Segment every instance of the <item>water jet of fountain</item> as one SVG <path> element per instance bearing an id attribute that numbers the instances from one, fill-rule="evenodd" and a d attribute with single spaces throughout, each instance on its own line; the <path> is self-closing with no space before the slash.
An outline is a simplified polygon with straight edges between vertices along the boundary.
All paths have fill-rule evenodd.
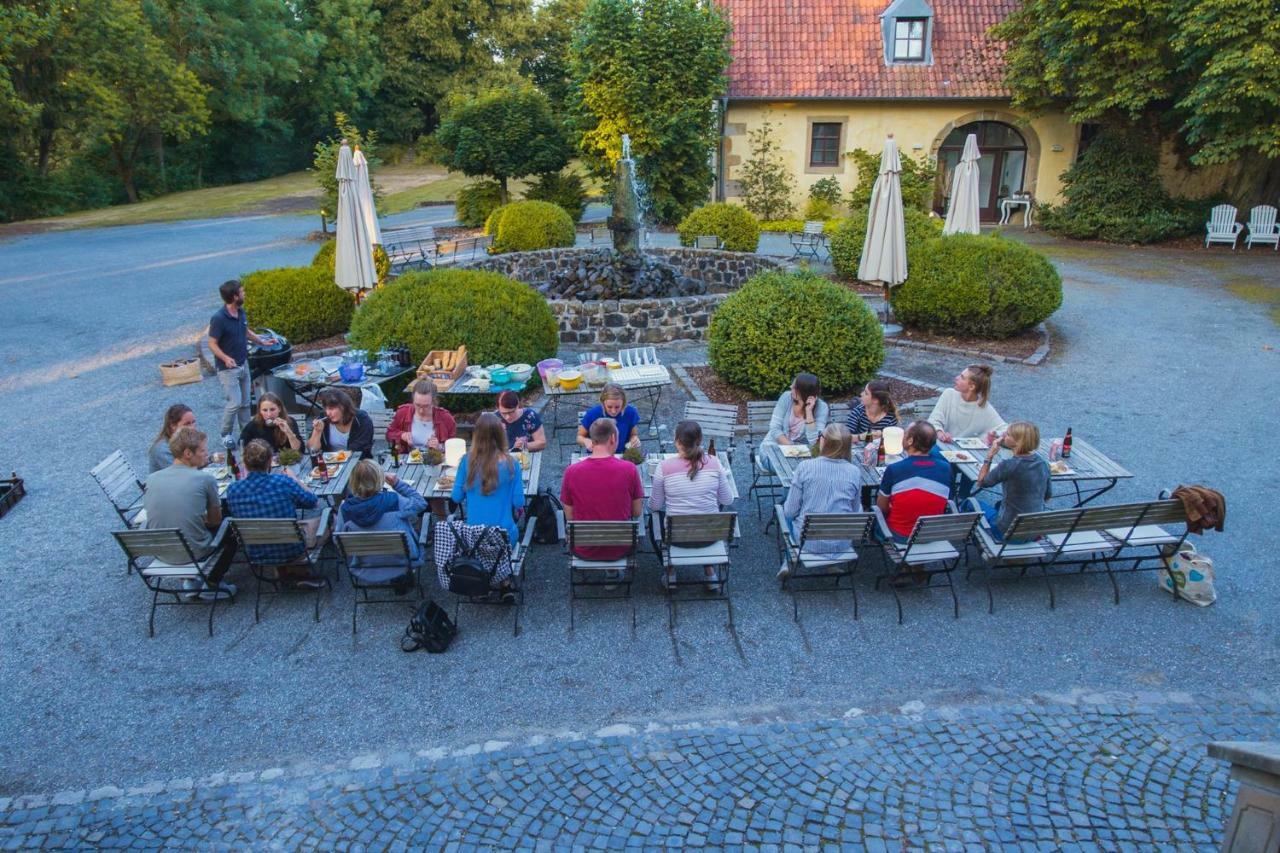
<path id="1" fill-rule="evenodd" d="M 642 251 L 645 234 L 643 219 L 643 188 L 636 177 L 635 162 L 632 156 L 629 134 L 622 134 L 622 154 L 614 170 L 613 204 L 608 226 L 613 236 L 614 249 L 623 255 L 637 255 Z"/>

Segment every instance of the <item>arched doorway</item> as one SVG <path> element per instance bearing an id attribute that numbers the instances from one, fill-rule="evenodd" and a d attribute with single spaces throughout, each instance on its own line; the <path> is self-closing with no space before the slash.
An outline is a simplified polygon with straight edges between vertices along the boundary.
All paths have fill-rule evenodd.
<path id="1" fill-rule="evenodd" d="M 939 191 L 935 200 L 940 213 L 945 211 L 951 190 L 953 170 L 959 162 L 967 136 L 976 133 L 980 153 L 979 168 L 980 217 L 984 220 L 995 220 L 999 218 L 999 200 L 1023 190 L 1027 161 L 1028 146 L 1024 138 L 1014 127 L 1000 121 L 974 121 L 955 128 L 946 136 L 938 150 Z"/>

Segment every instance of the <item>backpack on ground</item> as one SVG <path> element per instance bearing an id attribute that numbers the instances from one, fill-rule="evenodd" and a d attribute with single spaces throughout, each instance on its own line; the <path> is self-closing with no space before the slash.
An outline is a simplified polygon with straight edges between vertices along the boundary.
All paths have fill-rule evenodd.
<path id="1" fill-rule="evenodd" d="M 457 627 L 445 610 L 431 600 L 421 602 L 405 631 L 400 644 L 404 652 L 411 652 L 424 648 L 431 653 L 441 653 L 446 651 L 457 634 Z"/>
<path id="2" fill-rule="evenodd" d="M 534 517 L 534 525 L 533 542 L 540 544 L 553 544 L 559 542 L 563 537 L 560 520 L 562 516 L 563 506 L 550 490 L 544 488 L 534 499 L 532 503 L 532 513 Z"/>

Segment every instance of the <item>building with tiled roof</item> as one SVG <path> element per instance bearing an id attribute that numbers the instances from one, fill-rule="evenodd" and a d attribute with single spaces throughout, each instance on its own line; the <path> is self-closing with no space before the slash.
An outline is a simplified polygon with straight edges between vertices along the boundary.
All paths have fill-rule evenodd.
<path id="1" fill-rule="evenodd" d="M 978 133 L 982 159 L 984 218 L 997 218 L 1000 199 L 1019 191 L 1030 192 L 1039 202 L 1057 199 L 1060 175 L 1075 158 L 1079 129 L 1059 113 L 1030 118 L 1011 108 L 1004 76 L 1003 45 L 989 36 L 989 29 L 1018 7 L 1018 0 L 720 0 L 733 25 L 728 91 L 722 105 L 724 133 L 719 157 L 717 196 L 733 201 L 740 195 L 734 171 L 750 154 L 748 132 L 770 120 L 796 180 L 797 209 L 816 180 L 834 175 L 847 192 L 856 181 L 856 170 L 843 154 L 858 147 L 878 153 L 887 134 L 893 133 L 904 154 L 936 159 L 941 167 L 935 207 L 944 208 L 950 173 L 968 132 Z"/>

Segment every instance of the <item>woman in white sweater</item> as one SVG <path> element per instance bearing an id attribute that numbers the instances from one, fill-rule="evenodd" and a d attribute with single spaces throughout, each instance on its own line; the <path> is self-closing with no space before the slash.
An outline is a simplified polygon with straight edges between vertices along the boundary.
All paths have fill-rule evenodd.
<path id="1" fill-rule="evenodd" d="M 1004 420 L 989 402 L 992 368 L 985 365 L 971 364 L 956 376 L 953 388 L 944 391 L 928 419 L 938 432 L 938 439 L 949 442 L 956 438 L 971 437 L 990 437 L 990 433 L 1003 431 L 1007 425 Z"/>

